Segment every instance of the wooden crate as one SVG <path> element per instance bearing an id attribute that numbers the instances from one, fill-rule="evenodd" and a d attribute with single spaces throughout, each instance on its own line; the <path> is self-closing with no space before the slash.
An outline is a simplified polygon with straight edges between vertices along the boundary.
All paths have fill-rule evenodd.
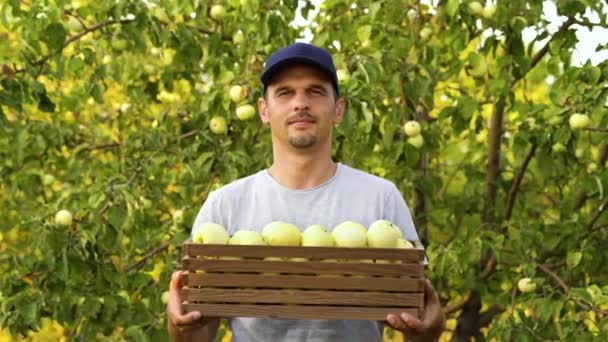
<path id="1" fill-rule="evenodd" d="M 422 263 L 424 252 L 420 245 L 412 249 L 306 247 L 256 246 L 228 245 L 210 245 L 186 243 L 184 247 L 185 255 L 182 261 L 182 267 L 186 271 L 182 292 L 183 306 L 187 312 L 198 310 L 205 314 L 220 317 L 262 317 L 308 319 L 354 319 L 384 321 L 388 313 L 408 312 L 421 318 L 424 303 L 424 267 Z M 264 260 L 269 257 L 282 258 L 287 260 Z M 385 260 L 381 263 L 369 262 L 375 260 Z"/>

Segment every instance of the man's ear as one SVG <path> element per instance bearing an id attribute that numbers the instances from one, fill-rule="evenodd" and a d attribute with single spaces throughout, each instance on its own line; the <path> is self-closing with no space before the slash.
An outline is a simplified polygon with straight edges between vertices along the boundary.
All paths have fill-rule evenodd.
<path id="1" fill-rule="evenodd" d="M 269 119 L 267 104 L 266 100 L 262 97 L 261 96 L 258 100 L 258 108 L 261 121 L 265 124 L 268 124 L 270 121 L 270 117 Z"/>
<path id="2" fill-rule="evenodd" d="M 333 121 L 336 124 L 341 122 L 343 118 L 345 109 L 345 102 L 344 98 L 339 98 L 336 102 L 335 111 Z"/>

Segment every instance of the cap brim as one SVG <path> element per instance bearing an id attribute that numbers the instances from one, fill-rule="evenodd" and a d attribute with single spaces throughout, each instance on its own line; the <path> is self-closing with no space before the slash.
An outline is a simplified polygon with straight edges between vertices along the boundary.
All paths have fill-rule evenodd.
<path id="1" fill-rule="evenodd" d="M 266 87 L 274 75 L 278 71 L 282 68 L 291 65 L 295 65 L 299 64 L 310 65 L 322 70 L 335 87 L 337 87 L 337 85 L 330 75 L 332 74 L 332 71 L 324 67 L 320 64 L 313 60 L 305 57 L 295 56 L 290 58 L 284 59 L 276 63 L 271 67 L 265 70 L 261 78 L 262 83 Z"/>

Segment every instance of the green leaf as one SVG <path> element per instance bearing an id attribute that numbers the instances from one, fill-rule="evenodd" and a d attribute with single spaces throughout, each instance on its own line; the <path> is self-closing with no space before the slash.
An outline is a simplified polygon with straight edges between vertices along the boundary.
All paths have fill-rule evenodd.
<path id="1" fill-rule="evenodd" d="M 55 51 L 60 49 L 63 47 L 66 37 L 67 33 L 64 27 L 61 23 L 55 22 L 46 27 L 42 34 L 42 39 L 48 46 L 51 51 Z"/>
<path id="2" fill-rule="evenodd" d="M 372 26 L 370 25 L 366 25 L 359 27 L 357 30 L 357 36 L 360 42 L 363 42 L 369 40 L 372 30 Z"/>
<path id="3" fill-rule="evenodd" d="M 138 342 L 147 342 L 148 340 L 145 333 L 144 332 L 140 326 L 131 326 L 125 330 L 125 336 L 126 336 L 132 339 L 133 341 Z"/>

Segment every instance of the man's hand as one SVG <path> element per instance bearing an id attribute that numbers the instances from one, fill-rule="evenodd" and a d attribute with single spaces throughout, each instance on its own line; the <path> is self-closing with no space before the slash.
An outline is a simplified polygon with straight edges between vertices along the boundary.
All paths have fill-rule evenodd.
<path id="1" fill-rule="evenodd" d="M 444 329 L 445 319 L 438 296 L 429 280 L 425 278 L 425 306 L 422 321 L 413 316 L 404 312 L 399 315 L 391 314 L 387 315 L 387 321 L 393 328 L 403 332 L 415 341 L 437 341 Z"/>
<path id="2" fill-rule="evenodd" d="M 200 311 L 194 311 L 183 315 L 182 301 L 180 292 L 182 287 L 182 281 L 183 271 L 177 271 L 173 273 L 169 288 L 169 298 L 167 306 L 167 312 L 169 333 L 173 338 L 175 340 L 191 340 L 192 335 L 195 334 L 208 324 L 218 326 L 220 318 L 203 318 L 203 317 Z"/>

